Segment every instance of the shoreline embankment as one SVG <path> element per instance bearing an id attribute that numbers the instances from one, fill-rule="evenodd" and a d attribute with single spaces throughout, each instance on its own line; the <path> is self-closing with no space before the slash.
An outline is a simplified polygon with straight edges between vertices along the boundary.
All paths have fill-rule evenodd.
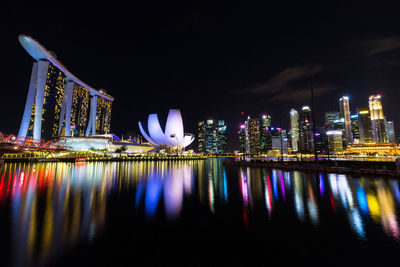
<path id="1" fill-rule="evenodd" d="M 265 159 L 228 159 L 223 163 L 227 166 L 252 167 L 276 169 L 280 169 L 286 171 L 295 170 L 307 172 L 320 172 L 327 173 L 350 174 L 357 175 L 388 176 L 395 176 L 400 177 L 400 168 L 399 164 L 395 162 L 377 161 L 363 161 L 341 160 L 330 160 L 308 161 L 274 161 Z"/>

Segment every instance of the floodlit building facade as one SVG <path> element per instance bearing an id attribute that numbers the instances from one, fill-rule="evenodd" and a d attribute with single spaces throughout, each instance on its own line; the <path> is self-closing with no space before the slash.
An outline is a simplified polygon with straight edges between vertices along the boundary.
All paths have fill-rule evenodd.
<path id="1" fill-rule="evenodd" d="M 198 153 L 208 153 L 221 154 L 226 153 L 226 126 L 224 120 L 213 121 L 215 120 L 209 120 L 205 121 L 198 122 Z"/>
<path id="2" fill-rule="evenodd" d="M 345 152 L 349 154 L 356 154 L 366 156 L 400 156 L 400 151 L 399 146 L 396 145 L 391 143 L 378 144 L 372 143 L 368 143 L 370 144 L 354 144 L 347 148 Z"/>
<path id="3" fill-rule="evenodd" d="M 329 152 L 335 152 L 335 153 L 344 151 L 343 150 L 343 141 L 342 137 L 343 131 L 339 130 L 334 130 L 330 131 L 327 131 L 326 133 L 328 141 Z"/>
<path id="4" fill-rule="evenodd" d="M 386 121 L 385 126 L 386 127 L 387 141 L 389 143 L 394 143 L 396 142 L 394 126 L 394 122 L 392 121 Z"/>
<path id="5" fill-rule="evenodd" d="M 299 140 L 300 136 L 299 131 L 299 116 L 297 110 L 293 109 L 291 109 L 290 112 L 290 138 L 292 151 L 295 152 L 299 151 Z"/>
<path id="6" fill-rule="evenodd" d="M 288 151 L 288 143 L 287 132 L 285 129 L 277 128 L 273 130 L 272 135 L 272 150 L 278 150 L 282 152 L 283 153 L 287 153 Z"/>
<path id="7" fill-rule="evenodd" d="M 360 140 L 360 144 L 374 143 L 373 142 L 372 127 L 370 114 L 370 110 L 367 108 L 357 108 L 358 122 Z"/>
<path id="8" fill-rule="evenodd" d="M 198 123 L 198 152 L 203 153 L 213 153 L 214 147 L 214 124 L 213 120 L 208 120 L 206 121 L 202 121 Z"/>
<path id="9" fill-rule="evenodd" d="M 113 135 L 94 135 L 96 136 L 84 137 L 67 137 L 60 141 L 60 144 L 63 144 L 66 150 L 77 151 L 85 151 L 98 150 L 106 152 L 115 152 L 119 150 L 124 149 L 124 153 L 131 154 L 145 154 L 149 152 L 155 148 L 151 145 L 145 144 L 140 144 L 132 142 L 121 141 L 120 139 Z"/>
<path id="10" fill-rule="evenodd" d="M 244 123 L 240 125 L 240 128 L 238 132 L 239 138 L 239 149 L 241 153 L 251 155 L 257 155 L 261 153 L 261 144 L 260 139 L 261 135 L 260 132 L 260 128 L 261 124 L 259 119 L 252 119 L 248 115 L 247 118 Z"/>
<path id="11" fill-rule="evenodd" d="M 62 136 L 85 136 L 110 133 L 111 115 L 112 102 L 115 100 L 103 90 L 97 90 L 84 83 L 71 73 L 56 57 L 53 53 L 47 50 L 39 43 L 31 37 L 21 34 L 18 38 L 24 49 L 36 60 L 33 64 L 28 93 L 18 137 L 27 138 L 31 137 L 37 141 L 42 139 L 49 140 L 56 139 Z"/>
<path id="12" fill-rule="evenodd" d="M 359 125 L 359 115 L 357 114 L 353 114 L 350 116 L 351 120 L 351 125 L 353 140 L 353 144 L 359 144 L 360 142 Z"/>
<path id="13" fill-rule="evenodd" d="M 385 125 L 385 121 L 382 104 L 381 101 L 381 95 L 371 95 L 369 98 L 369 106 L 370 114 L 372 129 L 373 140 L 377 143 L 386 143 L 387 141 L 386 129 Z"/>
<path id="14" fill-rule="evenodd" d="M 271 149 L 272 148 L 271 129 L 271 116 L 267 114 L 263 114 L 262 117 L 261 123 L 260 136 L 261 152 L 264 153 Z"/>
<path id="15" fill-rule="evenodd" d="M 300 118 L 300 148 L 301 152 L 312 152 L 314 149 L 313 128 L 311 117 L 311 109 L 307 106 L 303 106 Z"/>
<path id="16" fill-rule="evenodd" d="M 246 154 L 248 150 L 248 137 L 246 123 L 245 124 L 241 124 L 238 132 L 239 138 L 239 152 L 243 154 Z"/>
<path id="17" fill-rule="evenodd" d="M 353 140 L 351 126 L 350 110 L 349 103 L 349 98 L 346 96 L 344 96 L 339 99 L 340 107 L 340 118 L 343 118 L 344 120 L 344 134 L 345 142 L 346 146 L 352 144 Z"/>
<path id="18" fill-rule="evenodd" d="M 325 124 L 327 127 L 327 128 L 331 130 L 336 129 L 337 125 L 335 122 L 337 122 L 340 118 L 340 113 L 336 111 L 330 111 L 325 113 Z"/>
<path id="19" fill-rule="evenodd" d="M 165 130 L 162 129 L 157 114 L 151 114 L 148 116 L 147 127 L 148 132 L 145 131 L 141 122 L 139 121 L 138 123 L 140 131 L 146 140 L 153 145 L 157 147 L 166 146 L 175 149 L 183 149 L 189 145 L 194 141 L 194 137 L 192 134 L 184 133 L 184 129 L 183 122 L 180 110 L 176 109 L 170 109 L 168 115 L 165 127 Z"/>
<path id="20" fill-rule="evenodd" d="M 248 137 L 248 150 L 249 154 L 253 155 L 257 155 L 260 154 L 261 150 L 260 141 L 260 120 L 255 118 L 256 119 L 251 119 L 250 117 L 247 121 Z"/>

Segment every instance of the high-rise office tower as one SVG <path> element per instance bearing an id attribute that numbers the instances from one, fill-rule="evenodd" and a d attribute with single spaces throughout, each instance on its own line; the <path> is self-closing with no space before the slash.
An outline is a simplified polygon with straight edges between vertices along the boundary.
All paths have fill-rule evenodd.
<path id="1" fill-rule="evenodd" d="M 239 138 L 239 149 L 240 153 L 247 154 L 248 148 L 247 130 L 247 124 L 245 123 L 243 124 L 241 124 L 238 132 Z"/>
<path id="2" fill-rule="evenodd" d="M 331 130 L 335 129 L 336 125 L 335 124 L 336 120 L 337 122 L 340 118 L 340 113 L 336 111 L 325 112 L 325 124 L 327 127 L 327 129 Z"/>
<path id="3" fill-rule="evenodd" d="M 272 148 L 271 133 L 270 126 L 271 128 L 271 116 L 269 115 L 264 114 L 262 117 L 261 123 L 260 136 L 261 152 L 264 153 L 265 153 Z"/>
<path id="4" fill-rule="evenodd" d="M 313 129 L 313 127 L 311 117 L 311 110 L 308 106 L 304 106 L 303 105 L 302 110 L 300 117 L 300 149 L 302 152 L 306 152 L 308 153 L 313 152 L 314 148 Z"/>
<path id="5" fill-rule="evenodd" d="M 358 122 L 360 141 L 361 144 L 372 143 L 373 141 L 372 126 L 371 121 L 370 112 L 368 108 L 357 108 Z"/>
<path id="6" fill-rule="evenodd" d="M 212 153 L 217 154 L 226 153 L 226 126 L 224 120 L 219 120 L 216 122 L 213 120 L 209 120 L 205 121 L 198 122 L 198 153 Z"/>
<path id="7" fill-rule="evenodd" d="M 339 152 L 343 151 L 343 139 L 342 137 L 343 131 L 339 130 L 334 130 L 330 131 L 327 131 L 326 134 L 328 138 L 329 153 L 330 152 Z"/>
<path id="8" fill-rule="evenodd" d="M 326 133 L 327 131 L 327 125 L 322 125 L 324 126 L 316 127 L 315 140 L 315 142 L 317 150 L 318 153 L 325 154 L 329 151 L 328 146 L 328 138 Z"/>
<path id="9" fill-rule="evenodd" d="M 341 131 L 343 132 L 341 136 L 342 137 L 343 147 L 346 147 L 346 143 L 347 143 L 346 139 L 345 130 L 345 121 L 344 117 L 342 117 L 340 112 L 334 111 L 330 111 L 332 112 L 326 112 L 325 115 L 325 120 L 326 130 L 329 131 Z M 330 137 L 332 140 L 332 137 L 327 136 L 328 140 Z M 335 138 L 337 139 L 338 137 L 336 134 Z"/>
<path id="10" fill-rule="evenodd" d="M 206 137 L 205 129 L 205 125 L 204 121 L 200 121 L 198 124 L 198 133 L 197 138 L 198 152 L 200 153 L 204 153 L 205 149 L 205 135 Z"/>
<path id="11" fill-rule="evenodd" d="M 201 153 L 206 153 L 207 149 L 207 144 L 211 143 L 210 142 L 210 135 L 208 131 L 207 133 L 208 127 L 207 122 L 203 121 L 200 121 L 198 124 L 198 136 L 197 140 L 198 144 L 198 152 Z M 211 141 L 212 143 L 212 140 Z"/>
<path id="12" fill-rule="evenodd" d="M 360 142 L 359 124 L 359 118 L 358 114 L 354 114 L 350 116 L 351 120 L 352 131 L 353 139 L 353 144 L 359 144 Z"/>
<path id="13" fill-rule="evenodd" d="M 254 119 L 248 118 L 247 122 L 248 136 L 248 152 L 252 155 L 256 155 L 260 154 L 261 150 L 260 141 L 260 120 L 258 119 Z"/>
<path id="14" fill-rule="evenodd" d="M 379 95 L 371 95 L 369 98 L 369 107 L 371 120 L 373 139 L 376 143 L 385 143 L 387 139 L 386 132 L 385 121 L 381 100 L 381 96 Z"/>
<path id="15" fill-rule="evenodd" d="M 387 142 L 390 143 L 395 143 L 396 141 L 395 137 L 394 122 L 392 121 L 386 121 L 386 126 Z"/>
<path id="16" fill-rule="evenodd" d="M 350 108 L 349 105 L 349 98 L 346 96 L 344 96 L 339 99 L 340 107 L 340 117 L 344 119 L 345 130 L 344 133 L 345 140 L 346 146 L 352 144 L 353 140 L 351 128 Z"/>
<path id="17" fill-rule="evenodd" d="M 278 150 L 284 153 L 287 153 L 288 145 L 287 131 L 285 129 L 277 128 L 273 128 L 275 129 L 271 131 L 272 149 L 274 150 Z"/>
<path id="18" fill-rule="evenodd" d="M 218 120 L 215 129 L 215 141 L 216 145 L 215 146 L 217 155 L 218 154 L 222 154 L 227 152 L 227 139 L 226 130 L 227 128 L 224 120 Z"/>
<path id="19" fill-rule="evenodd" d="M 297 110 L 293 109 L 291 109 L 290 112 L 290 135 L 291 147 L 293 152 L 297 152 L 299 149 L 299 141 L 300 143 L 299 137 L 300 139 L 299 130 L 299 116 Z"/>
<path id="20" fill-rule="evenodd" d="M 205 130 L 206 128 L 205 135 L 205 152 L 214 153 L 215 151 L 215 138 L 214 125 L 214 121 L 212 120 L 207 120 L 205 124 Z"/>
<path id="21" fill-rule="evenodd" d="M 36 141 L 43 139 L 47 140 L 56 139 L 61 136 L 84 136 L 110 133 L 111 112 L 112 102 L 115 99 L 109 95 L 103 90 L 96 90 L 84 83 L 67 70 L 65 66 L 59 61 L 53 53 L 48 51 L 34 39 L 28 36 L 22 35 L 18 37 L 21 44 L 25 49 L 36 61 L 33 65 L 27 97 L 23 116 L 18 135 L 18 137 L 27 138 L 31 137 Z"/>

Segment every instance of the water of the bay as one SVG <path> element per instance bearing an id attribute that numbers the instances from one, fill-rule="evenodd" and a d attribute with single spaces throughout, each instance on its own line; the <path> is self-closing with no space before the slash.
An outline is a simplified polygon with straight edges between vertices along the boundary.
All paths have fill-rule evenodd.
<path id="1" fill-rule="evenodd" d="M 399 227 L 400 195 L 399 182 L 396 178 L 365 177 L 335 174 L 309 173 L 242 167 L 224 167 L 223 158 L 191 161 L 60 163 L 7 163 L 0 167 L 0 265 L 19 266 L 97 266 L 164 265 L 175 264 L 200 266 L 219 265 L 298 265 L 302 264 L 322 266 L 327 265 L 399 265 L 400 231 Z"/>

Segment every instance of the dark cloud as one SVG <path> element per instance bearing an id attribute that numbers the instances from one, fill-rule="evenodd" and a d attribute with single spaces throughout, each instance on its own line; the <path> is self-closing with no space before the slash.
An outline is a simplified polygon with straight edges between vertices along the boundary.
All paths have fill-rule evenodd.
<path id="1" fill-rule="evenodd" d="M 240 93 L 250 93 L 254 95 L 263 95 L 267 101 L 282 102 L 297 102 L 309 99 L 310 95 L 310 83 L 313 75 L 316 75 L 330 68 L 320 64 L 314 64 L 312 65 L 299 66 L 291 67 L 287 67 L 264 83 L 260 83 L 252 87 L 250 87 L 240 91 Z M 336 87 L 329 84 L 323 84 L 314 89 L 314 92 L 316 96 L 324 94 L 333 91 Z"/>
<path id="2" fill-rule="evenodd" d="M 324 70 L 324 66 L 320 65 L 307 65 L 303 66 L 290 67 L 286 68 L 270 79 L 266 82 L 258 85 L 249 91 L 253 93 L 258 93 L 275 94 L 292 88 L 296 86 L 297 82 L 305 78 L 308 78 Z"/>
<path id="3" fill-rule="evenodd" d="M 311 97 L 311 91 L 309 87 L 305 87 L 307 88 L 303 88 L 291 89 L 285 90 L 278 94 L 276 94 L 269 98 L 270 101 L 276 101 L 282 103 L 289 102 L 298 102 L 296 103 L 302 102 L 309 101 Z M 326 84 L 328 85 L 318 85 L 320 86 L 314 88 L 314 96 L 317 97 L 321 96 L 336 90 L 338 89 L 338 87 L 331 85 Z"/>
<path id="4" fill-rule="evenodd" d="M 371 56 L 389 52 L 400 49 L 400 37 L 395 36 L 393 37 L 381 38 L 367 41 L 363 44 L 367 47 L 368 51 L 368 55 L 372 55 Z"/>

